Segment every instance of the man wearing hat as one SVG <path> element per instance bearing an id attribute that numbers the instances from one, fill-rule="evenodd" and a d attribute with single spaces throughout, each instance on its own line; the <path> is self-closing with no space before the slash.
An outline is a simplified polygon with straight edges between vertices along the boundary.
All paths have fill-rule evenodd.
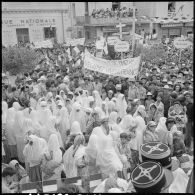
<path id="1" fill-rule="evenodd" d="M 128 99 L 140 99 L 140 95 L 139 90 L 136 86 L 135 83 L 135 78 L 129 78 L 129 84 L 128 95 Z"/>

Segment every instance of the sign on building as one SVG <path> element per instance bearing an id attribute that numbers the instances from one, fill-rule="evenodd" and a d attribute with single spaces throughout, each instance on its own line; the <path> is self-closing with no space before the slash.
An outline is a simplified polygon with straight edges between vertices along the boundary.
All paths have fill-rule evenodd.
<path id="1" fill-rule="evenodd" d="M 111 36 L 107 38 L 107 41 L 109 45 L 114 45 L 119 41 L 119 37 L 117 36 Z"/>

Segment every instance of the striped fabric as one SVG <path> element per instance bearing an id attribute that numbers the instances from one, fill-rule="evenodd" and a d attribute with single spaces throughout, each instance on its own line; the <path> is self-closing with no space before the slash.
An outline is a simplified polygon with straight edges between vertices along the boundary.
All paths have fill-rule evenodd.
<path id="1" fill-rule="evenodd" d="M 61 180 L 50 180 L 41 182 L 42 184 L 43 189 L 43 193 L 54 193 L 56 192 L 58 187 L 61 183 Z M 21 187 L 21 193 L 37 193 L 36 187 L 37 185 L 37 183 L 32 182 L 34 183 L 29 183 L 23 184 L 19 187 Z M 102 178 L 101 174 L 97 174 L 93 175 L 90 175 L 90 189 L 92 190 L 98 185 L 102 182 Z M 64 182 L 62 183 L 69 184 L 75 184 L 81 186 L 81 177 L 73 177 L 75 178 L 70 178 L 64 179 Z"/>

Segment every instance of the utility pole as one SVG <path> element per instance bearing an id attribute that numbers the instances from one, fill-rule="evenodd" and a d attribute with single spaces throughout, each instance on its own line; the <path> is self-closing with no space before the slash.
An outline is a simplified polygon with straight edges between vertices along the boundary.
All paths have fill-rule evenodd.
<path id="1" fill-rule="evenodd" d="M 89 8 L 88 8 L 88 2 L 85 2 L 85 24 L 88 24 L 89 23 Z M 87 33 L 86 32 L 87 32 L 86 29 L 85 29 L 85 41 L 87 37 Z M 87 28 L 85 27 L 85 28 Z"/>
<path id="2" fill-rule="evenodd" d="M 134 52 L 135 38 L 135 4 L 133 1 L 133 21 L 132 30 L 133 34 L 132 45 L 132 57 Z"/>

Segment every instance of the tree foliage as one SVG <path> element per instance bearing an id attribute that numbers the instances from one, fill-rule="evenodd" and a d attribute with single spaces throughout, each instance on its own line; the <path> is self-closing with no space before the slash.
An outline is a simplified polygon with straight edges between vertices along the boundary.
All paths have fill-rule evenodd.
<path id="1" fill-rule="evenodd" d="M 34 69 L 38 62 L 39 58 L 39 54 L 34 50 L 29 49 L 25 47 L 17 48 L 19 47 L 10 47 L 6 48 L 3 48 L 2 51 L 2 67 L 3 71 L 8 71 L 12 74 L 14 75 L 18 73 L 22 73 L 33 70 Z"/>

